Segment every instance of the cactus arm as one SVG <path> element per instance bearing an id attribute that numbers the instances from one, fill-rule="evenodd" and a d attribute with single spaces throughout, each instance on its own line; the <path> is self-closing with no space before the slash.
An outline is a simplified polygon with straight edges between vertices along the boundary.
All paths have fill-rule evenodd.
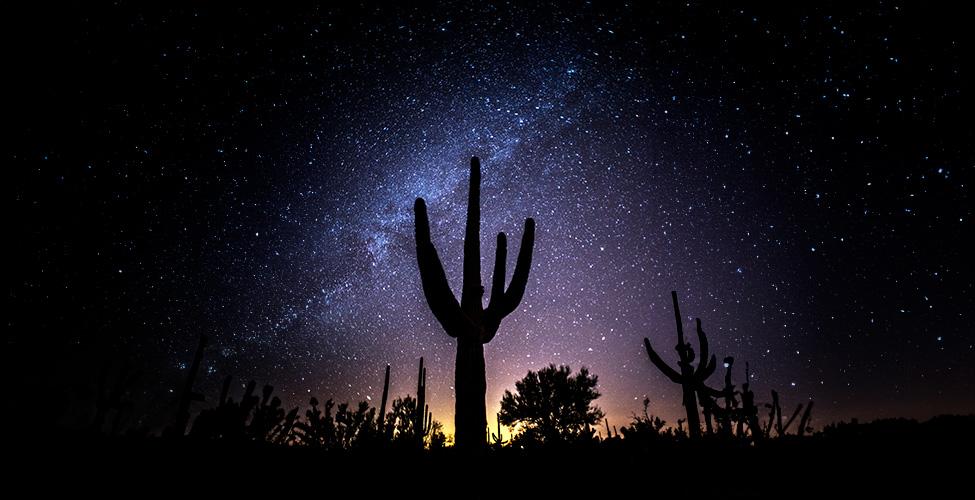
<path id="1" fill-rule="evenodd" d="M 674 312 L 677 328 L 678 342 L 678 346 L 684 346 L 684 335 L 682 321 L 676 291 L 672 291 L 672 299 L 674 307 Z"/>
<path id="2" fill-rule="evenodd" d="M 702 383 L 713 374 L 716 369 L 716 357 L 717 356 L 713 355 L 705 362 L 702 360 L 694 374 L 697 379 Z"/>
<path id="3" fill-rule="evenodd" d="M 799 404 L 798 406 L 792 415 L 787 421 L 785 425 L 782 430 L 783 434 L 786 433 L 792 424 L 799 415 L 803 408 L 803 404 Z"/>
<path id="4" fill-rule="evenodd" d="M 504 297 L 503 310 L 503 315 L 506 316 L 516 309 L 523 297 L 527 284 L 532 258 L 535 235 L 535 222 L 533 218 L 527 218 L 525 221 L 524 230 L 517 259 L 512 278 Z"/>
<path id="5" fill-rule="evenodd" d="M 517 308 L 523 297 L 526 287 L 532 260 L 533 249 L 535 236 L 535 222 L 533 218 L 527 218 L 525 221 L 524 230 L 516 263 L 511 282 L 504 294 L 503 300 L 499 305 L 498 313 L 502 317 L 506 316 L 512 312 Z"/>
<path id="6" fill-rule="evenodd" d="M 700 318 L 696 318 L 696 330 L 699 343 L 699 359 L 701 360 L 701 364 L 705 366 L 705 362 L 709 357 L 709 345 L 705 334 L 702 329 L 701 324 Z"/>
<path id="7" fill-rule="evenodd" d="M 801 418 L 799 424 L 799 428 L 797 432 L 799 436 L 803 436 L 806 432 L 814 401 L 810 401 L 806 407 L 806 409 Z"/>
<path id="8" fill-rule="evenodd" d="M 722 398 L 728 395 L 726 391 L 722 390 L 715 389 L 706 385 L 702 383 L 699 387 L 700 392 L 708 396 L 716 398 Z"/>
<path id="9" fill-rule="evenodd" d="M 653 364 L 671 380 L 675 383 L 681 384 L 683 380 L 682 376 L 676 371 L 664 362 L 651 346 L 649 339 L 645 338 L 644 343 L 649 357 Z"/>
<path id="10" fill-rule="evenodd" d="M 459 304 L 451 291 L 440 259 L 430 237 L 430 231 L 425 201 L 421 198 L 417 198 L 414 206 L 415 224 L 415 234 L 418 264 L 424 295 L 431 310 L 435 317 L 449 335 L 454 337 L 468 325 L 469 321 L 462 312 Z"/>
<path id="11" fill-rule="evenodd" d="M 505 290 L 506 265 L 507 251 L 507 242 L 505 232 L 500 232 L 497 237 L 496 255 L 495 260 L 492 282 L 491 294 L 488 309 L 491 310 L 500 307 L 500 303 L 503 301 Z"/>
<path id="12" fill-rule="evenodd" d="M 495 264 L 495 272 L 492 287 L 492 297 L 485 314 L 485 328 L 482 340 L 485 344 L 493 339 L 502 318 L 512 313 L 519 305 L 523 297 L 527 284 L 532 258 L 535 235 L 535 222 L 533 218 L 526 218 L 525 225 L 518 256 L 511 281 L 506 291 L 502 292 L 504 279 L 504 273 L 498 270 L 504 271 L 503 264 L 499 269 L 499 261 L 502 251 L 502 243 L 507 244 L 502 232 L 498 237 L 498 257 Z M 506 257 L 506 247 L 504 253 Z"/>

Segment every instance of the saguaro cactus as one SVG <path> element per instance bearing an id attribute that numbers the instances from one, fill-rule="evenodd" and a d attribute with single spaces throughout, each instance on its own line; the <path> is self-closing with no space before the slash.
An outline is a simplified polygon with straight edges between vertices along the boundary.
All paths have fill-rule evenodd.
<path id="1" fill-rule="evenodd" d="M 497 433 L 493 435 L 493 443 L 495 447 L 499 448 L 503 446 L 505 442 L 502 436 L 501 423 L 501 416 L 499 412 L 497 415 Z"/>
<path id="2" fill-rule="evenodd" d="M 457 339 L 457 352 L 455 368 L 455 445 L 462 449 L 475 449 L 485 446 L 486 411 L 485 402 L 486 387 L 483 344 L 490 342 L 497 333 L 501 320 L 517 308 L 524 294 L 531 263 L 535 229 L 534 219 L 527 217 L 517 261 L 511 282 L 505 291 L 507 244 L 505 233 L 498 233 L 491 293 L 488 307 L 483 309 L 484 288 L 481 283 L 479 230 L 480 222 L 480 163 L 476 156 L 471 159 L 469 195 L 464 246 L 462 295 L 459 303 L 451 291 L 440 259 L 431 239 L 426 204 L 422 198 L 417 198 L 414 207 L 417 256 L 424 295 L 433 314 L 448 335 Z"/>
<path id="3" fill-rule="evenodd" d="M 782 420 L 783 416 L 779 400 L 779 396 L 777 392 L 772 390 L 772 404 L 765 405 L 770 409 L 770 419 L 766 433 L 770 438 L 774 421 L 774 429 L 779 437 L 785 436 L 792 424 L 801 413 L 804 405 L 800 403 L 783 426 Z M 798 433 L 800 436 L 804 434 L 811 409 L 812 402 L 810 402 L 806 412 L 803 416 L 800 422 L 800 429 Z"/>
<path id="4" fill-rule="evenodd" d="M 750 388 L 750 371 L 749 362 L 745 363 L 745 382 L 743 382 L 741 394 L 742 400 L 742 419 L 746 421 L 753 440 L 759 440 L 764 436 L 759 422 L 758 411 L 754 398 L 754 393 Z M 742 435 L 740 428 L 739 435 Z"/>
<path id="5" fill-rule="evenodd" d="M 810 430 L 808 426 L 814 402 L 812 400 L 807 404 L 805 412 L 804 411 L 801 420 L 800 418 L 799 428 L 797 431 L 797 435 L 801 437 Z"/>
<path id="6" fill-rule="evenodd" d="M 379 415 L 377 421 L 377 428 L 379 437 L 384 439 L 386 430 L 386 411 L 390 374 L 390 366 L 388 363 L 385 370 L 385 374 L 383 390 Z"/>
<path id="7" fill-rule="evenodd" d="M 700 319 L 696 319 L 696 327 L 700 348 L 700 361 L 696 369 L 693 365 L 695 355 L 690 343 L 685 343 L 681 316 L 678 303 L 676 291 L 672 291 L 672 297 L 677 328 L 678 342 L 676 348 L 679 358 L 679 372 L 667 365 L 653 349 L 648 338 L 644 339 L 645 346 L 650 359 L 656 367 L 674 382 L 680 384 L 683 390 L 683 401 L 687 414 L 688 431 L 691 438 L 700 438 L 700 420 L 697 407 L 697 392 L 703 389 L 705 380 L 716 370 L 716 357 L 711 355 L 709 359 L 708 345 L 706 337 L 702 329 Z"/>
<path id="8" fill-rule="evenodd" d="M 194 392 L 193 388 L 205 350 L 208 343 L 208 336 L 201 334 L 197 348 L 192 363 L 189 368 L 183 390 L 180 395 L 178 402 L 176 414 L 172 425 L 168 430 L 170 436 L 180 437 L 184 435 L 190 418 L 190 404 L 195 401 L 204 401 L 204 395 Z"/>
<path id="9" fill-rule="evenodd" d="M 723 359 L 726 368 L 724 389 L 722 389 L 725 405 L 722 412 L 721 425 L 721 434 L 729 438 L 732 435 L 733 421 L 741 421 L 737 416 L 738 402 L 735 397 L 735 386 L 732 382 L 731 378 L 734 361 L 734 357 L 728 356 Z"/>
<path id="10" fill-rule="evenodd" d="M 423 365 L 425 363 L 422 356 L 419 363 L 417 387 L 417 397 L 416 406 L 414 414 L 414 422 L 413 427 L 415 431 L 415 437 L 418 448 L 422 449 L 425 435 L 429 430 L 426 423 L 429 418 L 429 414 L 428 405 L 426 405 L 426 370 Z"/>

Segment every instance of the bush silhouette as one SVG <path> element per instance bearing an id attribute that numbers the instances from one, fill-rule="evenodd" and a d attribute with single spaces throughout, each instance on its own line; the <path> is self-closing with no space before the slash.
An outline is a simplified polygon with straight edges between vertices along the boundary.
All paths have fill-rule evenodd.
<path id="1" fill-rule="evenodd" d="M 417 418 L 417 400 L 409 395 L 395 399 L 392 403 L 392 411 L 386 418 L 393 432 L 392 443 L 402 449 L 414 447 L 419 443 L 421 448 L 428 446 L 432 448 L 444 448 L 446 441 L 446 437 L 443 433 L 441 423 L 433 419 L 428 407 L 424 410 L 422 419 L 423 423 L 419 424 Z"/>
<path id="2" fill-rule="evenodd" d="M 634 415 L 630 426 L 624 426 L 620 430 L 625 439 L 634 441 L 639 445 L 644 445 L 648 442 L 653 442 L 665 434 L 662 431 L 667 422 L 660 418 L 649 414 L 649 406 L 650 402 L 649 398 L 645 398 L 643 402 L 643 410 L 642 415 Z"/>
<path id="3" fill-rule="evenodd" d="M 572 442 L 592 438 L 594 431 L 590 428 L 604 418 L 603 412 L 591 403 L 601 395 L 595 388 L 597 384 L 597 376 L 589 373 L 585 366 L 573 376 L 569 367 L 564 365 L 557 366 L 553 364 L 536 372 L 531 371 L 521 380 L 516 383 L 516 394 L 506 390 L 502 398 L 499 418 L 501 423 L 507 426 L 521 425 L 521 433 L 514 438 L 515 444 L 549 444 L 561 442 Z"/>

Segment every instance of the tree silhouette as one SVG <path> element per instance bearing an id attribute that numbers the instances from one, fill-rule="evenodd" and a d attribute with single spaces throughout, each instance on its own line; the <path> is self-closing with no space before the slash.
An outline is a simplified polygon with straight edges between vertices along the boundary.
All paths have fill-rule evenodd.
<path id="1" fill-rule="evenodd" d="M 392 403 L 392 411 L 387 419 L 394 432 L 393 441 L 400 448 L 408 448 L 417 446 L 421 449 L 427 445 L 431 448 L 444 448 L 446 441 L 446 437 L 443 433 L 443 428 L 441 423 L 433 419 L 428 407 L 423 411 L 419 411 L 422 416 L 417 419 L 418 409 L 418 400 L 409 395 L 395 399 Z"/>
<path id="2" fill-rule="evenodd" d="M 518 440 L 547 444 L 574 441 L 582 437 L 592 437 L 590 426 L 597 424 L 604 416 L 603 412 L 591 403 L 601 395 L 595 388 L 597 384 L 597 375 L 591 374 L 584 366 L 574 377 L 569 366 L 562 365 L 557 367 L 553 364 L 536 372 L 531 371 L 521 380 L 516 383 L 516 395 L 506 390 L 502 398 L 499 419 L 506 426 L 522 425 L 522 432 Z"/>
<path id="3" fill-rule="evenodd" d="M 476 156 L 471 159 L 469 196 L 464 244 L 462 296 L 459 304 L 450 288 L 441 261 L 431 240 L 426 205 L 422 198 L 417 198 L 414 207 L 417 257 L 424 295 L 433 314 L 449 336 L 457 338 L 457 353 L 455 369 L 455 445 L 462 449 L 476 449 L 484 447 L 487 427 L 485 400 L 486 387 L 483 344 L 490 342 L 497 333 L 501 320 L 517 308 L 525 292 L 533 251 L 535 224 L 533 218 L 527 218 L 517 261 L 510 284 L 505 291 L 507 244 L 505 233 L 498 233 L 492 288 L 488 308 L 483 308 L 482 300 L 485 288 L 481 285 L 479 228 L 480 222 L 480 163 Z"/>
<path id="4" fill-rule="evenodd" d="M 350 449 L 361 443 L 370 441 L 374 432 L 373 423 L 375 419 L 376 409 L 370 407 L 366 401 L 361 401 L 355 409 L 350 408 L 349 403 L 343 403 L 338 405 L 335 417 L 335 425 L 337 444 L 341 449 Z"/>

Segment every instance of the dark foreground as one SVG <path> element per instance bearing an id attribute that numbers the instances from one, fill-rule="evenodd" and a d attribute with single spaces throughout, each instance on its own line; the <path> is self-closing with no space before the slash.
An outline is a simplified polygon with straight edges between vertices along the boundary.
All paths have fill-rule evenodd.
<path id="1" fill-rule="evenodd" d="M 501 448 L 470 457 L 451 449 L 424 452 L 380 449 L 334 452 L 298 447 L 277 447 L 253 443 L 200 442 L 187 439 L 75 437 L 42 441 L 8 440 L 4 455 L 7 491 L 24 491 L 35 497 L 54 492 L 113 496 L 209 496 L 266 495 L 331 497 L 340 494 L 362 497 L 440 498 L 558 497 L 655 497 L 662 494 L 690 497 L 782 497 L 908 495 L 960 494 L 967 497 L 973 483 L 974 417 L 940 417 L 929 422 L 891 421 L 840 427 L 811 437 L 776 440 L 750 445 L 739 442 L 654 440 L 640 443 L 611 440 L 580 446 L 524 450 Z"/>

